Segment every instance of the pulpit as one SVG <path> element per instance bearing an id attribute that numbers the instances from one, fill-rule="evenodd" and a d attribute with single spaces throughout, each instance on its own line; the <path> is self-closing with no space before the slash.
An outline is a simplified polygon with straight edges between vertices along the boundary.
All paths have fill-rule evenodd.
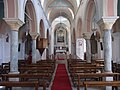
<path id="1" fill-rule="evenodd" d="M 39 39 L 37 45 L 38 43 L 37 48 L 38 49 L 42 57 L 42 54 L 47 46 L 48 44 L 48 42 L 46 38 L 40 38 L 40 41 Z"/>

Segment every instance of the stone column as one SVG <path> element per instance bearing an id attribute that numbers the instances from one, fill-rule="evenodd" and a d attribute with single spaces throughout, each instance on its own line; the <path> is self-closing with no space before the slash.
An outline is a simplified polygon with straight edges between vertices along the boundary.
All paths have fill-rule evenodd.
<path id="1" fill-rule="evenodd" d="M 18 68 L 18 31 L 20 27 L 21 25 L 22 27 L 23 22 L 21 20 L 14 18 L 12 18 L 8 19 L 10 18 L 5 18 L 5 20 L 10 27 L 11 29 L 11 49 L 10 54 L 11 52 L 10 56 L 11 54 L 10 63 L 10 73 L 19 73 Z"/>
<path id="2" fill-rule="evenodd" d="M 98 25 L 99 23 L 100 29 L 101 29 L 103 33 L 102 32 L 103 38 L 103 43 L 104 57 L 104 72 L 107 73 L 112 73 L 112 62 L 111 64 L 112 58 L 112 38 L 111 37 L 112 27 L 118 17 L 102 17 L 102 19 L 98 21 Z M 106 77 L 105 80 L 107 81 L 111 81 L 114 79 L 111 77 Z M 112 90 L 112 87 L 111 86 L 107 86 L 106 85 L 105 90 Z"/>
<path id="3" fill-rule="evenodd" d="M 111 29 L 108 29 L 104 30 L 103 38 L 104 48 L 105 52 L 104 50 L 104 58 L 105 62 L 104 60 L 105 64 L 104 62 L 105 67 L 103 68 L 105 68 L 105 72 L 112 72 L 112 68 L 111 64 L 112 58 L 112 44 L 111 33 Z"/>
<path id="4" fill-rule="evenodd" d="M 97 23 L 99 24 L 101 29 L 103 32 L 103 39 L 104 53 L 104 63 L 105 67 L 104 65 L 104 71 L 107 72 L 112 72 L 112 68 L 111 64 L 112 66 L 111 60 L 112 62 L 112 38 L 111 37 L 112 27 L 117 18 L 118 17 L 104 17 Z"/>
<path id="5" fill-rule="evenodd" d="M 90 41 L 91 33 L 85 33 L 84 32 L 83 37 L 86 41 L 86 59 L 87 63 L 91 63 L 91 45 Z"/>
<path id="6" fill-rule="evenodd" d="M 39 34 L 31 34 L 32 38 L 32 63 L 36 63 L 36 39 L 38 35 Z"/>

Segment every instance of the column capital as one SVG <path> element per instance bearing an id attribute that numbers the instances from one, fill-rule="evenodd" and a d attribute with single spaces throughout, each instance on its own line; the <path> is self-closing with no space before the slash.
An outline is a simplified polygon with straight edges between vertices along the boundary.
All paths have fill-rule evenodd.
<path id="1" fill-rule="evenodd" d="M 99 27 L 100 25 L 101 30 L 105 30 L 112 29 L 112 27 L 115 22 L 118 18 L 119 17 L 116 16 L 112 17 L 102 17 L 98 22 Z"/>
<path id="2" fill-rule="evenodd" d="M 31 36 L 33 40 L 36 40 L 39 35 L 38 33 L 30 33 Z"/>
<path id="3" fill-rule="evenodd" d="M 90 39 L 92 34 L 92 32 L 86 32 L 88 33 L 83 33 L 83 38 L 86 39 Z"/>
<path id="4" fill-rule="evenodd" d="M 10 26 L 11 30 L 15 30 L 18 31 L 20 27 L 24 24 L 24 22 L 17 18 L 4 18 L 4 19 L 9 26 Z"/>

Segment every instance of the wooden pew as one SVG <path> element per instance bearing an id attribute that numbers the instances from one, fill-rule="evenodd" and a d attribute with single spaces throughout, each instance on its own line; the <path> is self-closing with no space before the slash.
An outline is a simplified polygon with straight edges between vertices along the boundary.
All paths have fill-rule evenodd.
<path id="1" fill-rule="evenodd" d="M 19 69 L 20 73 L 27 73 L 34 72 L 38 72 L 41 73 L 39 72 L 48 74 L 52 75 L 54 71 L 52 67 L 20 67 Z"/>
<path id="2" fill-rule="evenodd" d="M 81 85 L 82 82 L 84 87 L 84 82 L 88 83 L 86 82 L 93 82 L 97 80 L 91 81 L 92 80 L 87 81 L 86 79 L 83 81 L 80 80 L 83 78 L 98 78 L 100 79 L 96 82 L 100 82 L 98 81 L 103 82 L 101 81 L 105 82 L 101 79 L 104 77 L 113 77 L 116 82 L 119 74 L 120 73 L 80 73 L 75 75 L 77 75 L 77 90 L 79 90 L 79 88 Z"/>
<path id="3" fill-rule="evenodd" d="M 36 74 L 2 74 L 2 78 L 4 79 L 1 82 L 7 82 L 10 83 L 11 81 L 9 81 L 12 78 L 13 79 L 13 78 L 18 78 L 19 79 L 19 81 L 15 81 L 19 83 L 19 82 L 23 82 L 24 83 L 24 82 L 34 82 L 34 81 L 38 81 L 39 82 L 39 85 L 38 86 L 42 86 L 43 87 L 43 90 L 46 90 L 46 87 L 47 87 L 47 82 L 46 82 L 46 79 L 48 79 L 48 76 L 43 74 L 39 74 L 39 73 L 38 74 L 36 73 Z M 30 85 L 28 84 L 28 85 Z M 20 84 L 21 85 L 21 84 Z M 24 86 L 24 85 L 23 85 Z M 22 87 L 22 86 L 21 87 Z"/>
<path id="4" fill-rule="evenodd" d="M 103 67 L 95 66 L 97 67 L 75 67 L 71 68 L 69 72 L 70 72 L 70 73 L 71 78 L 74 84 L 75 80 L 77 74 L 86 73 L 94 73 L 98 72 L 98 70 L 102 71 L 103 69 Z"/>
<path id="5" fill-rule="evenodd" d="M 120 81 L 86 81 L 88 82 L 83 82 L 84 86 L 85 86 L 85 90 L 87 90 L 88 86 L 89 87 L 95 86 L 93 87 L 98 86 L 96 87 L 103 86 L 101 87 L 106 86 L 113 86 L 112 90 L 114 90 L 114 88 L 117 90 L 118 90 L 116 87 L 120 86 Z M 79 90 L 79 89 L 78 88 L 78 90 Z"/>
<path id="6" fill-rule="evenodd" d="M 47 76 L 46 79 L 47 82 L 48 80 L 49 84 L 47 84 L 47 87 L 50 83 L 52 79 L 52 77 L 55 67 L 54 69 L 53 65 L 44 63 L 42 64 L 37 64 L 39 63 L 35 64 L 32 64 L 20 67 L 19 68 L 20 73 L 23 74 L 21 73 L 25 74 L 23 73 L 32 74 L 37 74 L 35 73 L 40 74 L 42 74 Z"/>
<path id="7" fill-rule="evenodd" d="M 24 81 L 20 82 L 16 81 L 1 81 L 0 84 L 0 86 L 5 86 L 7 88 L 5 89 L 10 88 L 10 90 L 12 90 L 12 87 L 35 87 L 35 89 L 33 90 L 38 90 L 39 86 L 39 82 L 37 81 L 27 82 L 29 81 Z"/>
<path id="8" fill-rule="evenodd" d="M 54 60 L 42 60 L 38 61 L 35 63 L 41 66 L 52 66 L 53 68 L 54 69 L 55 69 L 55 65 L 56 61 Z"/>
<path id="9" fill-rule="evenodd" d="M 39 60 L 41 61 L 37 61 L 36 63 L 41 64 L 41 63 L 54 64 L 55 66 L 56 61 L 54 60 Z"/>
<path id="10" fill-rule="evenodd" d="M 46 64 L 48 63 L 44 64 L 45 63 L 41 64 L 32 64 L 25 66 L 27 67 L 31 67 L 29 68 L 34 67 L 45 67 L 50 68 L 54 71 L 55 70 L 55 66 L 51 64 Z"/>

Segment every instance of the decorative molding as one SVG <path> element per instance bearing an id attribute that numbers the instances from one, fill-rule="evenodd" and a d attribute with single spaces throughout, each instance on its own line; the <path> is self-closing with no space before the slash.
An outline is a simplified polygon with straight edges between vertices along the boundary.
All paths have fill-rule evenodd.
<path id="1" fill-rule="evenodd" d="M 38 33 L 30 33 L 31 36 L 33 40 L 36 40 L 39 35 Z"/>
<path id="2" fill-rule="evenodd" d="M 4 18 L 4 19 L 10 27 L 12 29 L 10 30 L 14 30 L 18 31 L 20 27 L 24 24 L 24 22 L 17 18 Z"/>
<path id="3" fill-rule="evenodd" d="M 112 29 L 112 27 L 115 22 L 119 17 L 115 16 L 113 17 L 102 17 L 98 22 L 99 27 L 100 25 L 101 30 L 105 30 Z"/>

